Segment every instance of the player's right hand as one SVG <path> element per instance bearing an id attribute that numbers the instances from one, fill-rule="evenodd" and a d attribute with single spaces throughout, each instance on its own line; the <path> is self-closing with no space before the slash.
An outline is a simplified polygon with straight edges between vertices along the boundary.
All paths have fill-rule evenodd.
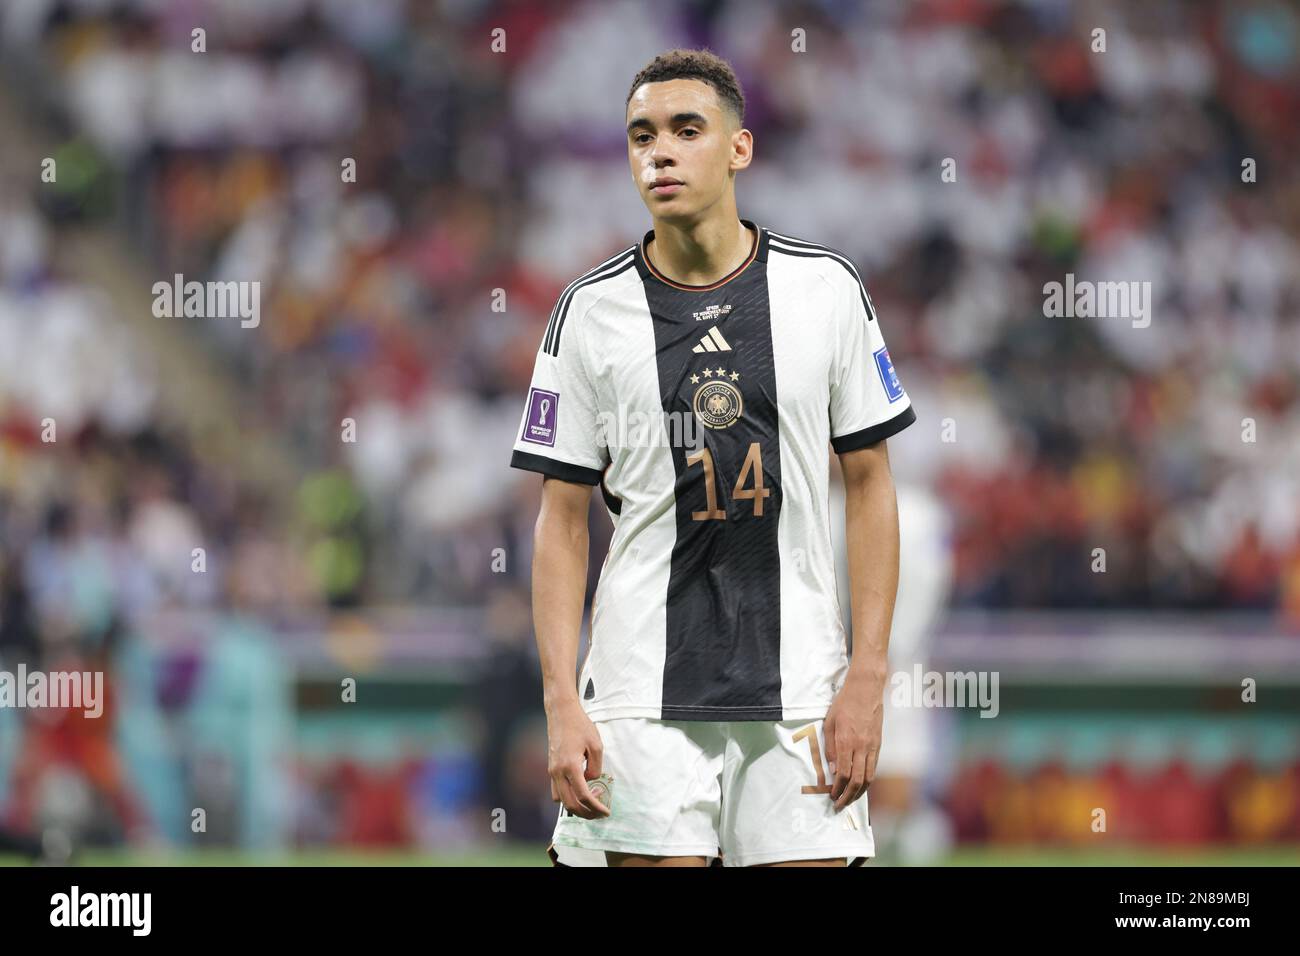
<path id="1" fill-rule="evenodd" d="M 552 800 L 563 804 L 572 814 L 587 819 L 597 819 L 609 816 L 610 812 L 588 788 L 587 781 L 600 776 L 603 753 L 602 743 L 597 727 L 586 714 L 578 700 L 574 700 L 558 707 L 554 713 L 548 713 L 548 771 L 551 783 Z"/>

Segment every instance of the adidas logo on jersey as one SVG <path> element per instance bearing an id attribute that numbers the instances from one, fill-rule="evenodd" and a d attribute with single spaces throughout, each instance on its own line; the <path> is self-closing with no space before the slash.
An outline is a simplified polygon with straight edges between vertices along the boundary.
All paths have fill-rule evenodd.
<path id="1" fill-rule="evenodd" d="M 726 351 L 733 350 L 722 335 L 718 327 L 714 326 L 691 351 L 695 353 Z"/>

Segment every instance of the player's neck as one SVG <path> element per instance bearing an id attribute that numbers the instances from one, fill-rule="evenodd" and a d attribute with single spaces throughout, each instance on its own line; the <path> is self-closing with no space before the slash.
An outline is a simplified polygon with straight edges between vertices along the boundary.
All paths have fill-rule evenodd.
<path id="1" fill-rule="evenodd" d="M 653 237 L 645 249 L 645 254 L 659 273 L 672 281 L 686 285 L 709 285 L 729 275 L 749 257 L 757 236 L 744 226 L 734 212 L 716 221 L 703 221 L 684 225 L 655 221 Z"/>

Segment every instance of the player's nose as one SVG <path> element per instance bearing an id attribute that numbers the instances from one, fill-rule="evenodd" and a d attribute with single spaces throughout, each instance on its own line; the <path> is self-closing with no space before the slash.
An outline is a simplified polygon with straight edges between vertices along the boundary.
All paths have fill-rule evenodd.
<path id="1" fill-rule="evenodd" d="M 672 149 L 672 141 L 670 137 L 658 136 L 650 153 L 651 159 L 657 169 L 666 164 L 672 164 L 676 162 Z"/>

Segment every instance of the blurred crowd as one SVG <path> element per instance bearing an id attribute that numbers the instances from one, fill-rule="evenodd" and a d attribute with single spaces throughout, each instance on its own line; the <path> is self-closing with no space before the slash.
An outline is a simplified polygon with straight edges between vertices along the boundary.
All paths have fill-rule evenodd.
<path id="1" fill-rule="evenodd" d="M 6 45 L 34 51 L 56 84 L 58 106 L 121 180 L 122 223 L 164 277 L 261 280 L 266 321 L 257 331 L 214 322 L 200 328 L 307 468 L 325 470 L 365 500 L 364 544 L 338 557 L 329 596 L 477 603 L 502 582 L 479 556 L 506 537 L 525 547 L 536 482 L 502 468 L 543 325 L 562 286 L 649 224 L 626 170 L 620 101 L 636 65 L 682 41 L 710 43 L 733 60 L 746 91 L 758 157 L 737 186 L 742 213 L 778 231 L 835 245 L 861 264 L 900 370 L 922 418 L 894 457 L 901 476 L 934 484 L 957 512 L 957 604 L 1014 607 L 1168 606 L 1300 609 L 1300 361 L 1300 179 L 1295 161 L 1300 110 L 1300 15 L 1288 4 L 847 3 L 749 4 L 284 2 L 174 3 L 32 0 L 6 10 Z M 1152 321 L 1044 317 L 1042 286 L 1065 277 L 1152 283 Z M 806 53 L 791 53 L 792 28 L 806 30 Z M 340 443 L 343 419 L 356 420 L 357 441 Z M 1106 574 L 1095 573 L 1093 548 L 1106 550 Z M 505 52 L 493 52 L 493 28 L 504 29 Z M 1245 418 L 1255 420 L 1255 442 L 1242 440 Z M 956 182 L 939 177 L 950 158 Z"/>
<path id="2" fill-rule="evenodd" d="M 511 775 L 537 733 L 525 701 L 536 688 L 525 602 L 539 481 L 506 467 L 536 351 L 552 306 L 566 283 L 650 228 L 626 165 L 622 101 L 633 73 L 660 51 L 705 44 L 732 60 L 745 89 L 757 160 L 737 181 L 741 214 L 779 232 L 836 246 L 860 265 L 920 423 L 890 441 L 897 477 L 931 486 L 953 510 L 958 607 L 1263 609 L 1300 632 L 1300 10 L 1284 2 L 1019 3 L 987 0 L 860 3 L 321 0 L 16 0 L 0 8 L 2 80 L 58 141 L 59 183 L 0 184 L 0 659 L 33 659 L 61 641 L 92 649 L 138 617 L 175 607 L 277 610 L 390 604 L 484 607 L 501 649 L 484 680 L 490 785 L 544 834 L 549 805 Z M 301 467 L 289 510 L 242 481 L 238 462 L 215 462 L 163 412 L 154 369 L 102 293 L 66 273 L 52 253 L 59 229 L 88 225 L 106 232 L 149 264 L 143 280 L 260 281 L 261 325 L 181 319 Z M 1043 285 L 1077 279 L 1152 283 L 1152 320 L 1047 317 Z M 191 573 L 197 541 L 212 573 Z"/>
<path id="3" fill-rule="evenodd" d="M 1189 846 L 1208 843 L 1260 845 L 1300 842 L 1300 761 L 1279 767 L 1260 764 L 1243 755 L 1221 766 L 1200 767 L 1180 756 L 1166 762 L 1142 765 L 1117 757 L 1091 769 L 1072 768 L 1057 758 L 1021 768 L 992 758 L 965 760 L 959 767 L 945 805 L 958 841 L 975 843 L 1074 846 L 1152 843 Z M 1098 820 L 1098 827 L 1080 827 L 1079 820 Z M 1106 809 L 1105 819 L 1096 816 L 1097 807 Z"/>
<path id="4" fill-rule="evenodd" d="M 242 553 L 250 538 L 228 475 L 197 468 L 186 439 L 158 427 L 156 375 L 125 327 L 112 320 L 112 305 L 101 292 L 61 273 L 49 253 L 51 238 L 41 218 L 21 200 L 0 197 L 0 484 L 0 654 L 38 661 L 43 644 L 100 640 L 117 622 L 132 621 L 172 606 L 210 606 L 236 585 L 241 561 L 225 562 L 224 556 Z M 194 574 L 192 551 L 198 547 L 223 557 L 208 574 Z"/>

